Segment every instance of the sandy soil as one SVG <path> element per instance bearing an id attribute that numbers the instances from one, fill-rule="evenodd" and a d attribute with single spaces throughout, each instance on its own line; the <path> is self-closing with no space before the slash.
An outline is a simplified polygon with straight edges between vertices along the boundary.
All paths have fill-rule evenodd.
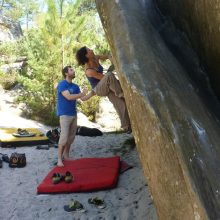
<path id="1" fill-rule="evenodd" d="M 54 195 L 37 195 L 36 190 L 37 186 L 43 179 L 53 166 L 56 161 L 57 155 L 57 149 L 52 147 L 48 150 L 37 150 L 35 146 L 12 149 L 0 148 L 0 153 L 6 153 L 9 155 L 13 152 L 21 152 L 26 154 L 27 160 L 27 166 L 24 168 L 9 168 L 7 163 L 3 162 L 3 167 L 0 171 L 0 219 L 21 220 L 31 220 L 35 219 L 46 220 L 78 219 L 82 220 L 86 219 L 91 220 L 100 219 L 111 220 L 115 219 L 122 220 L 140 220 L 144 219 L 153 220 L 157 219 L 155 208 L 148 190 L 146 181 L 144 177 L 139 158 L 135 146 L 123 144 L 125 140 L 132 138 L 132 135 L 124 134 L 114 134 L 106 132 L 100 137 L 88 137 L 76 136 L 76 139 L 71 149 L 71 157 L 74 159 L 85 157 L 106 157 L 115 155 L 119 155 L 122 159 L 134 167 L 119 176 L 117 187 L 113 189 L 87 193 L 56 194 Z M 39 128 L 45 133 L 49 128 L 37 122 L 25 119 L 19 116 L 20 112 L 19 107 L 13 104 L 13 93 L 6 93 L 0 89 L 0 127 L 35 127 Z M 69 203 L 70 199 L 76 199 L 82 203 L 87 211 L 86 213 L 68 213 L 64 211 L 63 206 Z M 87 201 L 89 197 L 98 196 L 104 199 L 107 206 L 102 210 L 92 207 Z M 82 117 L 79 121 L 85 125 L 86 119 Z M 89 126 L 100 128 L 99 124 L 89 124 Z"/>

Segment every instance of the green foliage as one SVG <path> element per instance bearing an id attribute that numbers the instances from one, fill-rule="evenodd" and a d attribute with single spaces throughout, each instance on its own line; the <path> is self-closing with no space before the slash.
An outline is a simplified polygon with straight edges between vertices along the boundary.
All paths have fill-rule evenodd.
<path id="1" fill-rule="evenodd" d="M 96 113 L 98 109 L 98 106 L 100 101 L 100 97 L 96 96 L 95 96 L 90 99 L 82 103 L 79 103 L 79 110 L 85 114 L 88 118 L 89 120 L 94 122 L 95 121 Z"/>
<path id="2" fill-rule="evenodd" d="M 10 63 L 13 63 L 16 58 L 16 55 L 20 53 L 18 51 L 17 49 L 18 43 L 16 42 L 8 42 L 0 44 L 0 55 L 1 53 L 0 61 L 0 65 L 2 65 L 6 64 L 10 65 Z M 17 82 L 17 73 L 15 70 L 11 69 L 6 73 L 0 72 L 0 83 L 4 89 L 9 90 L 15 86 Z"/>
<path id="3" fill-rule="evenodd" d="M 24 37 L 19 41 L 20 54 L 27 56 L 28 61 L 26 69 L 22 72 L 18 78 L 19 82 L 23 85 L 23 90 L 18 100 L 26 104 L 26 111 L 31 118 L 39 119 L 50 125 L 55 125 L 58 123 L 58 119 L 55 114 L 56 110 L 56 90 L 55 86 L 62 78 L 61 69 L 67 65 L 73 65 L 76 71 L 76 79 L 73 80 L 81 87 L 89 86 L 83 69 L 76 66 L 75 53 L 78 48 L 84 45 L 94 48 L 98 52 L 108 51 L 108 47 L 100 21 L 94 6 L 94 0 L 82 0 L 78 1 L 72 0 L 47 0 L 46 2 L 48 11 L 37 16 L 36 22 L 37 26 L 26 32 Z M 88 116 L 92 120 L 94 120 L 99 101 L 99 97 L 94 97 L 80 105 L 78 109 Z"/>
<path id="4" fill-rule="evenodd" d="M 2 85 L 3 89 L 8 90 L 12 89 L 17 83 L 17 73 L 14 71 L 13 71 L 9 73 L 0 73 L 0 84 Z"/>
<path id="5" fill-rule="evenodd" d="M 5 57 L 6 58 L 11 57 L 9 58 L 16 57 L 18 55 L 22 53 L 22 51 L 20 47 L 18 46 L 20 46 L 20 42 L 18 41 L 16 42 L 7 42 L 0 44 L 0 51 L 1 57 Z"/>
<path id="6" fill-rule="evenodd" d="M 79 6 L 78 11 L 78 15 L 84 15 L 82 14 L 89 12 L 87 11 L 91 12 L 96 13 L 96 7 L 95 0 L 83 0 Z"/>
<path id="7" fill-rule="evenodd" d="M 2 14 L 11 19 L 14 21 L 19 22 L 17 21 L 25 22 L 27 27 L 28 27 L 28 23 L 33 20 L 34 15 L 37 13 L 39 6 L 38 1 L 34 0 L 0 0 L 0 10 Z"/>
<path id="8" fill-rule="evenodd" d="M 34 29 L 28 33 L 23 40 L 23 48 L 25 49 L 28 60 L 28 65 L 26 71 L 20 75 L 19 81 L 23 86 L 23 91 L 20 96 L 19 100 L 25 103 L 27 107 L 26 111 L 30 117 L 34 118 L 38 118 L 44 121 L 48 124 L 52 124 L 55 120 L 55 107 L 56 99 L 55 88 L 54 86 L 60 74 L 61 67 L 60 66 L 61 59 L 60 58 L 60 50 L 59 52 L 53 44 L 51 47 L 51 38 L 45 35 L 41 31 Z"/>
<path id="9" fill-rule="evenodd" d="M 18 101 L 24 102 L 26 104 L 26 108 L 25 110 L 26 115 L 33 119 L 36 119 L 44 122 L 47 124 L 52 125 L 56 125 L 58 124 L 58 120 L 56 116 L 55 105 L 54 106 L 55 101 L 55 97 L 48 95 L 52 92 L 49 90 L 54 90 L 54 88 L 51 88 L 50 83 L 49 86 L 43 81 L 41 82 L 35 79 L 28 79 L 30 78 L 20 76 L 19 81 L 23 86 L 23 88 L 18 99 Z"/>

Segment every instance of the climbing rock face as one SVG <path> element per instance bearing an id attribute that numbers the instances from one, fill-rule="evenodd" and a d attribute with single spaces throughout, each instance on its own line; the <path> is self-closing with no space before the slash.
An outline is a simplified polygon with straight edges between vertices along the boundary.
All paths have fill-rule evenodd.
<path id="1" fill-rule="evenodd" d="M 0 14 L 0 42 L 11 41 L 11 40 L 15 40 L 21 36 L 22 36 L 22 32 L 20 24 L 16 23 L 15 23 L 8 18 Z"/>
<path id="2" fill-rule="evenodd" d="M 6 42 L 14 41 L 16 40 L 23 35 L 21 27 L 19 23 L 16 23 L 11 20 L 8 18 L 0 14 L 0 44 Z M 13 70 L 17 70 L 21 69 L 24 65 L 25 64 L 24 61 L 26 61 L 26 58 L 21 58 L 21 60 L 10 59 L 5 55 L 0 54 L 0 62 L 4 63 L 4 64 L 0 66 L 0 71 L 5 73 L 9 72 Z"/>
<path id="3" fill-rule="evenodd" d="M 200 66 L 200 60 L 191 44 L 190 39 L 180 33 L 170 21 L 162 17 L 154 1 L 148 0 L 96 0 L 98 10 L 111 50 L 116 68 L 125 96 L 134 135 L 142 165 L 152 194 L 159 218 L 167 220 L 172 219 L 196 220 L 209 219 L 220 219 L 220 174 L 219 170 L 220 164 L 220 125 L 218 116 L 220 106 L 210 86 L 207 73 Z"/>
<path id="4" fill-rule="evenodd" d="M 219 99 L 220 99 L 220 76 L 219 72 L 220 68 L 220 0 L 200 0 L 196 1 L 188 0 L 156 0 L 158 6 L 162 13 L 166 16 L 171 17 L 177 28 L 185 32 L 190 40 L 193 47 L 199 56 L 203 65 L 207 68 L 212 85 Z"/>

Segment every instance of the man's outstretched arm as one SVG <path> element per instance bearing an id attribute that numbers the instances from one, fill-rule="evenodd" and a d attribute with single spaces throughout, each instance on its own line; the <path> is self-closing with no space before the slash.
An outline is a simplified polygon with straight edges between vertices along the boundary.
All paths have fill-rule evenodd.
<path id="1" fill-rule="evenodd" d="M 80 98 L 82 101 L 86 101 L 92 97 L 93 96 L 97 94 L 92 90 L 91 91 L 91 92 L 84 96 Z"/>

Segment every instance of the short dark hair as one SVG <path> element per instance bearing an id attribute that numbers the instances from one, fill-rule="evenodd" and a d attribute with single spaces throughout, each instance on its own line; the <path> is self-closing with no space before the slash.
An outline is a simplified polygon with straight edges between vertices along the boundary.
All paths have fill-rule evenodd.
<path id="1" fill-rule="evenodd" d="M 68 73 L 69 68 L 73 68 L 70 66 L 65 66 L 62 71 L 62 74 L 65 79 L 66 77 L 66 73 Z"/>
<path id="2" fill-rule="evenodd" d="M 87 47 L 85 46 L 83 47 L 81 47 L 76 53 L 76 59 L 78 63 L 78 65 L 85 65 L 86 62 L 88 62 L 88 58 L 86 57 L 87 51 Z"/>

